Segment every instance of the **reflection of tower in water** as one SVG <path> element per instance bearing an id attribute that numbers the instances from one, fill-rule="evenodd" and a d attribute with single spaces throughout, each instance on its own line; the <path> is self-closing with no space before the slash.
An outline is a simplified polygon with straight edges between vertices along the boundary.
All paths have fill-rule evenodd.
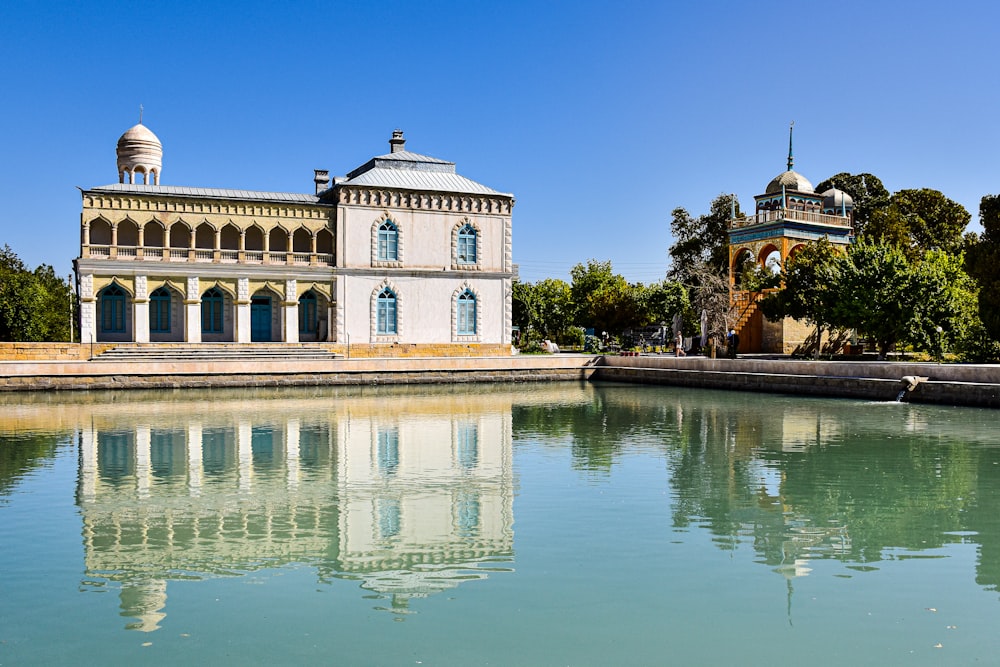
<path id="1" fill-rule="evenodd" d="M 391 601 L 389 610 L 406 611 L 409 600 L 452 588 L 461 582 L 488 576 L 483 564 L 510 561 L 513 554 L 512 477 L 510 407 L 477 406 L 466 395 L 461 415 L 412 400 L 389 416 L 378 400 L 351 399 L 348 414 L 329 413 L 329 403 L 263 401 L 252 407 L 259 410 L 249 417 L 246 406 L 185 411 L 183 407 L 128 420 L 97 419 L 81 431 L 78 500 L 83 518 L 87 577 L 119 584 L 122 614 L 138 620 L 127 627 L 148 632 L 159 628 L 166 614 L 168 580 L 259 571 L 297 562 L 315 566 L 320 580 L 349 579 Z"/>

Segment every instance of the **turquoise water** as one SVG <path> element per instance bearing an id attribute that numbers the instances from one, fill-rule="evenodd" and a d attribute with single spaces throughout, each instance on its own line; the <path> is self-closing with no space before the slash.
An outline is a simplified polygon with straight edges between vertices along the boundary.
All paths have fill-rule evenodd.
<path id="1" fill-rule="evenodd" d="M 996 664 L 1000 650 L 1000 442 L 995 411 L 629 386 L 566 383 L 522 386 L 269 390 L 0 396 L 0 664 L 124 664 L 547 665 L 773 665 Z"/>

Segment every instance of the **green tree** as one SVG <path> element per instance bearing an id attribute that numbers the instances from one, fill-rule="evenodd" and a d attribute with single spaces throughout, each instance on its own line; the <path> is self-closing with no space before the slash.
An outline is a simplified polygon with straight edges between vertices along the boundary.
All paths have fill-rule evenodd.
<path id="1" fill-rule="evenodd" d="M 69 282 L 56 275 L 52 266 L 42 264 L 34 270 L 34 278 L 42 293 L 40 307 L 36 314 L 39 331 L 39 340 L 48 341 L 70 341 L 70 324 L 74 302 L 74 295 Z"/>
<path id="2" fill-rule="evenodd" d="M 537 307 L 535 301 L 534 286 L 530 283 L 518 281 L 514 281 L 512 287 L 512 324 L 520 329 L 523 337 L 537 321 Z"/>
<path id="3" fill-rule="evenodd" d="M 862 240 L 851 247 L 847 256 L 838 262 L 840 279 L 837 284 L 836 302 L 832 310 L 831 319 L 833 324 L 853 328 L 874 338 L 879 348 L 879 357 L 884 359 L 890 348 L 907 333 L 912 315 L 914 296 L 909 262 L 901 249 L 893 245 Z"/>
<path id="4" fill-rule="evenodd" d="M 667 274 L 667 278 L 687 285 L 695 284 L 703 266 L 707 266 L 722 274 L 728 274 L 728 231 L 731 218 L 735 209 L 736 218 L 742 216 L 738 202 L 732 194 L 720 194 L 711 203 L 709 213 L 693 218 L 685 208 L 677 208 L 672 212 L 671 233 L 675 243 L 669 249 L 670 266 Z"/>
<path id="5" fill-rule="evenodd" d="M 585 327 L 593 328 L 597 332 L 605 331 L 615 334 L 633 326 L 635 322 L 641 319 L 642 312 L 638 290 L 619 275 L 614 273 L 610 261 L 599 261 L 591 259 L 585 264 L 578 264 L 570 270 L 572 280 L 571 293 L 577 323 Z"/>
<path id="6" fill-rule="evenodd" d="M 544 337 L 562 343 L 565 335 L 570 326 L 574 323 L 575 310 L 573 306 L 571 287 L 564 280 L 550 278 L 537 282 L 534 286 L 534 301 L 536 305 L 535 325 Z"/>
<path id="7" fill-rule="evenodd" d="M 954 341 L 969 338 L 979 321 L 976 305 L 976 286 L 974 280 L 964 271 L 964 258 L 939 251 L 927 251 L 921 261 L 911 267 L 910 290 L 912 295 L 910 319 L 903 339 L 917 349 L 932 351 L 937 358 L 943 357 L 944 347 L 951 347 Z"/>
<path id="8" fill-rule="evenodd" d="M 70 286 L 56 275 L 51 267 L 43 264 L 31 272 L 6 244 L 0 251 L 0 341 L 68 341 L 70 309 L 73 297 Z"/>
<path id="9" fill-rule="evenodd" d="M 984 230 L 982 238 L 973 241 L 967 251 L 967 270 L 979 283 L 978 304 L 978 313 L 986 333 L 994 340 L 1000 340 L 1000 195 L 987 195 L 982 198 L 980 205 L 980 221 Z"/>
<path id="10" fill-rule="evenodd" d="M 638 326 L 647 326 L 670 322 L 676 313 L 689 313 L 691 308 L 687 292 L 681 283 L 664 280 L 645 287 L 640 284 L 637 288 L 641 290 L 644 316 L 642 323 Z"/>
<path id="11" fill-rule="evenodd" d="M 798 250 L 787 262 L 782 276 L 783 282 L 781 289 L 766 296 L 760 303 L 761 310 L 768 319 L 777 320 L 786 316 L 811 322 L 817 329 L 817 340 L 821 339 L 823 328 L 833 327 L 838 297 L 838 285 L 840 281 L 838 259 L 842 256 L 827 239 L 821 239 Z"/>
<path id="12" fill-rule="evenodd" d="M 963 244 L 963 234 L 971 218 L 965 208 L 935 190 L 925 188 L 914 190 L 901 190 L 890 197 L 888 206 L 874 211 L 871 220 L 865 230 L 865 236 L 892 244 L 902 249 L 910 261 L 920 260 L 926 250 L 941 250 L 954 254 L 960 252 Z"/>
<path id="13" fill-rule="evenodd" d="M 859 235 L 863 235 L 875 211 L 885 208 L 889 205 L 890 194 L 879 178 L 869 173 L 851 174 L 846 172 L 842 172 L 821 182 L 816 188 L 817 192 L 822 193 L 834 187 L 850 195 L 854 204 L 853 213 L 855 233 Z"/>

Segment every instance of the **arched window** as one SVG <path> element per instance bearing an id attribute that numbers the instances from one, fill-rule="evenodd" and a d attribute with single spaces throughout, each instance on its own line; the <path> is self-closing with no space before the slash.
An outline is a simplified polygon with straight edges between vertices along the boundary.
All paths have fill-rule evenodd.
<path id="1" fill-rule="evenodd" d="M 120 333 L 125 331 L 125 312 L 126 296 L 124 291 L 117 284 L 113 284 L 102 291 L 100 300 L 101 322 L 101 332 Z"/>
<path id="2" fill-rule="evenodd" d="M 376 326 L 376 331 L 378 335 L 393 335 L 397 333 L 397 305 L 396 296 L 387 286 L 379 295 L 377 299 Z"/>
<path id="3" fill-rule="evenodd" d="M 458 335 L 476 335 L 476 296 L 468 289 L 458 296 L 456 306 L 457 310 L 456 317 Z"/>
<path id="4" fill-rule="evenodd" d="M 390 220 L 386 220 L 378 229 L 377 258 L 380 261 L 398 261 L 398 228 Z"/>
<path id="5" fill-rule="evenodd" d="M 151 333 L 169 333 L 171 328 L 170 325 L 171 297 L 168 289 L 164 287 L 160 287 L 150 294 L 149 320 Z"/>
<path id="6" fill-rule="evenodd" d="M 459 264 L 476 264 L 477 260 L 477 233 L 474 227 L 470 224 L 466 224 L 458 231 L 457 248 L 457 260 Z"/>
<path id="7" fill-rule="evenodd" d="M 221 290 L 216 287 L 212 287 L 203 294 L 201 306 L 202 313 L 202 333 L 223 333 L 223 307 L 224 299 Z"/>
<path id="8" fill-rule="evenodd" d="M 317 297 L 314 291 L 309 290 L 300 297 L 298 305 L 299 325 L 299 334 L 315 334 L 318 328 Z"/>

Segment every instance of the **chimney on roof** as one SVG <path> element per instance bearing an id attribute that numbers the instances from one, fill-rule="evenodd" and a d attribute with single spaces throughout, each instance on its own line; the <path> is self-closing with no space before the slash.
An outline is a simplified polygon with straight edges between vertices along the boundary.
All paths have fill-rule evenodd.
<path id="1" fill-rule="evenodd" d="M 404 151 L 405 141 L 403 137 L 403 130 L 397 129 L 392 132 L 392 137 L 389 142 L 391 149 L 390 153 L 395 153 Z"/>
<path id="2" fill-rule="evenodd" d="M 314 170 L 314 178 L 316 189 L 316 194 L 318 195 L 329 188 L 330 179 L 328 170 L 320 170 Z"/>

